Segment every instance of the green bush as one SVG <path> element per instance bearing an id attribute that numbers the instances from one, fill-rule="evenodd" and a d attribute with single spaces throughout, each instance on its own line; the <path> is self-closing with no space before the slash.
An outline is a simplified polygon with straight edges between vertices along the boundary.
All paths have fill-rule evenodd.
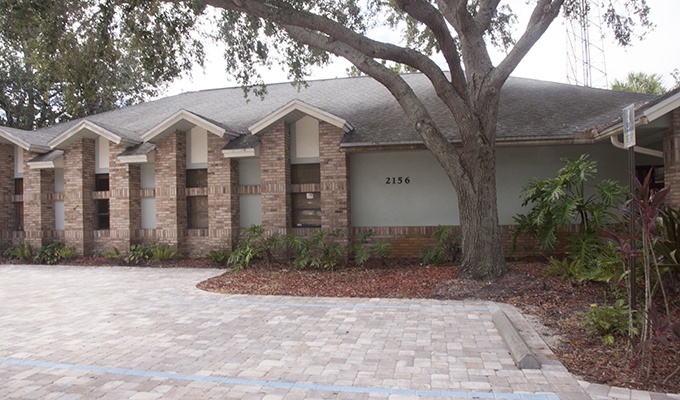
<path id="1" fill-rule="evenodd" d="M 630 310 L 625 300 L 619 299 L 612 305 L 605 305 L 591 304 L 590 310 L 583 315 L 582 322 L 585 325 L 587 334 L 597 334 L 602 336 L 603 343 L 608 344 L 613 344 L 615 337 L 626 337 L 630 334 L 629 319 Z M 633 335 L 637 335 L 641 320 L 637 312 L 633 312 L 634 316 L 633 327 Z"/>
<path id="2" fill-rule="evenodd" d="M 219 265 L 223 265 L 227 263 L 229 258 L 230 252 L 225 249 L 221 249 L 219 250 L 213 250 L 207 253 L 206 257 L 212 262 Z"/>
<path id="3" fill-rule="evenodd" d="M 273 234 L 267 237 L 265 235 L 265 229 L 261 226 L 255 225 L 243 231 L 237 245 L 229 256 L 227 262 L 231 265 L 233 270 L 241 270 L 249 266 L 253 260 L 264 257 L 269 261 L 275 261 L 277 251 L 281 249 L 285 246 L 286 240 L 285 236 L 278 233 Z"/>
<path id="4" fill-rule="evenodd" d="M 66 247 L 64 247 L 59 251 L 59 255 L 60 255 L 62 259 L 73 259 L 78 257 L 78 254 L 74 247 L 70 246 Z"/>
<path id="5" fill-rule="evenodd" d="M 340 229 L 329 232 L 319 229 L 307 238 L 301 238 L 297 236 L 291 235 L 288 240 L 290 246 L 296 253 L 296 257 L 294 263 L 297 268 L 302 269 L 309 266 L 316 269 L 328 269 L 333 270 L 342 261 L 347 249 L 343 244 L 337 241 L 344 236 Z"/>
<path id="6" fill-rule="evenodd" d="M 125 254 L 120 252 L 118 248 L 114 246 L 112 249 L 104 251 L 103 256 L 108 259 L 117 260 L 121 260 L 125 258 Z"/>
<path id="7" fill-rule="evenodd" d="M 125 259 L 128 263 L 138 265 L 151 259 L 153 255 L 154 246 L 147 244 L 132 244 L 129 251 L 125 256 Z"/>
<path id="8" fill-rule="evenodd" d="M 61 253 L 64 247 L 64 244 L 60 242 L 54 242 L 41 247 L 36 254 L 35 259 L 36 262 L 43 264 L 53 265 L 60 261 L 62 257 Z"/>
<path id="9" fill-rule="evenodd" d="M 421 262 L 424 264 L 442 264 L 448 262 L 453 262 L 458 260 L 461 253 L 460 240 L 460 236 L 452 234 L 452 228 L 445 226 L 438 226 L 431 237 L 436 239 L 436 247 L 423 249 L 421 253 Z"/>
<path id="10" fill-rule="evenodd" d="M 390 244 L 383 240 L 377 240 L 373 239 L 375 233 L 371 230 L 365 230 L 360 233 L 357 239 L 357 241 L 350 246 L 350 252 L 353 256 L 355 263 L 361 266 L 365 264 L 365 262 L 374 257 L 381 259 L 384 266 L 387 258 L 391 255 L 390 249 Z"/>
<path id="11" fill-rule="evenodd" d="M 33 251 L 30 243 L 26 242 L 12 246 L 5 250 L 3 254 L 6 258 L 13 259 L 17 259 L 25 261 L 33 261 Z"/>
<path id="12" fill-rule="evenodd" d="M 151 253 L 151 257 L 156 260 L 164 261 L 165 260 L 170 260 L 178 257 L 178 253 L 175 248 L 169 245 L 165 244 L 159 244 L 154 246 Z"/>

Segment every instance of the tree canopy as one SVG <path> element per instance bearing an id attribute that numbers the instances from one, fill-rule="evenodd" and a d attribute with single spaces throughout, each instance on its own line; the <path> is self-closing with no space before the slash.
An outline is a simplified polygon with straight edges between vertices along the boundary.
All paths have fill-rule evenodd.
<path id="1" fill-rule="evenodd" d="M 161 92 L 164 84 L 171 81 L 193 65 L 194 61 L 202 62 L 202 46 L 200 41 L 193 38 L 197 15 L 202 11 L 200 5 L 168 4 L 141 1 L 131 2 L 80 0 L 47 1 L 37 0 L 0 0 L 0 103 L 0 125 L 29 129 L 49 125 L 57 121 L 85 116 L 138 102 Z"/>
<path id="2" fill-rule="evenodd" d="M 93 61 L 93 73 L 111 74 L 129 66 L 132 74 L 149 75 L 147 90 L 175 75 L 198 47 L 191 45 L 191 31 L 197 16 L 207 9 L 219 11 L 217 37 L 224 45 L 228 72 L 236 77 L 239 83 L 264 93 L 262 71 L 280 66 L 286 69 L 291 80 L 302 84 L 312 67 L 327 65 L 333 55 L 347 59 L 362 73 L 370 76 L 386 87 L 401 107 L 408 121 L 446 173 L 457 193 L 462 237 L 461 276 L 482 279 L 496 278 L 506 271 L 498 219 L 495 178 L 495 147 L 498 105 L 501 88 L 514 69 L 558 16 L 576 19 L 591 11 L 587 0 L 532 0 L 533 10 L 526 26 L 517 37 L 513 36 L 517 20 L 510 3 L 499 0 L 203 0 L 58 0 L 2 0 L 18 9 L 7 15 L 21 15 L 19 8 L 31 5 L 31 15 L 24 30 L 38 42 L 39 58 L 32 60 L 33 46 L 23 56 L 32 63 L 30 71 L 56 71 L 55 76 L 67 76 L 58 65 L 66 55 L 61 49 L 89 45 L 85 61 Z M 447 140 L 442 126 L 436 124 L 423 103 L 399 74 L 395 64 L 421 73 L 429 79 L 435 92 L 448 109 L 460 133 L 460 142 L 455 145 Z M 608 1 L 604 19 L 622 45 L 630 45 L 636 28 L 646 29 L 651 26 L 646 0 Z M 372 28 L 386 26 L 394 32 L 394 37 L 384 41 L 371 37 Z M 507 52 L 505 58 L 494 66 L 488 46 L 499 46 Z M 45 20 L 36 20 L 47 40 L 38 32 L 33 32 L 32 15 L 43 16 L 43 7 L 50 10 Z M 85 86 L 74 85 L 73 92 L 85 91 Z M 48 26 L 56 26 L 55 32 L 48 31 Z"/>

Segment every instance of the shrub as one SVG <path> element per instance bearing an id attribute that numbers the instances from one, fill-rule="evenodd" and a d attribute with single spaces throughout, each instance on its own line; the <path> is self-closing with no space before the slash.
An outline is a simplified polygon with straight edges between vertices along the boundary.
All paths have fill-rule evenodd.
<path id="1" fill-rule="evenodd" d="M 153 259 L 162 261 L 177 258 L 178 252 L 172 246 L 165 244 L 159 244 L 154 246 L 151 253 L 151 256 Z"/>
<path id="2" fill-rule="evenodd" d="M 229 252 L 225 249 L 221 249 L 219 250 L 213 250 L 207 253 L 206 257 L 212 262 L 219 265 L 223 265 L 228 262 L 229 256 Z"/>
<path id="3" fill-rule="evenodd" d="M 310 266 L 316 269 L 328 269 L 333 270 L 342 260 L 344 254 L 346 254 L 346 247 L 338 241 L 344 235 L 340 229 L 329 232 L 319 229 L 306 239 L 295 236 L 290 236 L 288 241 L 291 247 L 296 251 L 295 266 L 300 269 Z"/>
<path id="4" fill-rule="evenodd" d="M 120 252 L 118 248 L 114 246 L 111 250 L 107 250 L 103 252 L 103 256 L 108 259 L 116 260 L 120 260 L 124 258 L 125 258 L 125 254 Z"/>
<path id="5" fill-rule="evenodd" d="M 138 265 L 149 260 L 153 255 L 154 246 L 147 244 L 132 244 L 129 251 L 125 256 L 125 260 L 129 263 Z"/>
<path id="6" fill-rule="evenodd" d="M 26 242 L 12 246 L 5 250 L 3 254 L 6 257 L 10 259 L 19 259 L 25 261 L 33 261 L 33 252 L 30 243 Z"/>
<path id="7" fill-rule="evenodd" d="M 59 251 L 59 255 L 60 255 L 62 259 L 73 259 L 78 257 L 78 254 L 74 247 L 70 246 L 68 247 L 64 247 Z"/>
<path id="8" fill-rule="evenodd" d="M 357 241 L 350 246 L 350 251 L 353 255 L 355 263 L 361 266 L 365 264 L 365 262 L 374 257 L 380 258 L 384 266 L 386 260 L 391 254 L 389 249 L 390 244 L 383 240 L 372 240 L 374 236 L 374 232 L 371 230 L 365 230 L 360 233 L 357 239 Z"/>
<path id="9" fill-rule="evenodd" d="M 233 270 L 241 270 L 249 266 L 254 259 L 266 257 L 268 261 L 274 261 L 276 251 L 284 247 L 286 243 L 285 236 L 277 233 L 273 234 L 265 238 L 265 229 L 261 226 L 255 225 L 243 231 L 240 240 L 228 258 L 228 262 L 232 267 Z"/>
<path id="10" fill-rule="evenodd" d="M 61 260 L 62 258 L 61 252 L 64 247 L 64 244 L 60 242 L 54 242 L 41 247 L 36 254 L 35 259 L 36 262 L 50 265 L 55 264 Z"/>
<path id="11" fill-rule="evenodd" d="M 605 305 L 591 304 L 590 310 L 583 315 L 582 321 L 586 328 L 587 334 L 598 334 L 602 336 L 603 343 L 608 344 L 613 344 L 615 337 L 625 337 L 630 334 L 637 335 L 639 331 L 637 327 L 641 324 L 641 319 L 638 313 L 634 311 L 634 319 L 631 333 L 629 327 L 629 314 L 631 311 L 626 303 L 624 299 L 619 299 L 612 305 Z"/>
<path id="12" fill-rule="evenodd" d="M 421 253 L 421 262 L 424 264 L 443 264 L 443 263 L 456 261 L 459 259 L 461 252 L 459 235 L 453 235 L 451 227 L 443 226 L 438 226 L 431 237 L 436 239 L 436 247 L 423 249 Z"/>

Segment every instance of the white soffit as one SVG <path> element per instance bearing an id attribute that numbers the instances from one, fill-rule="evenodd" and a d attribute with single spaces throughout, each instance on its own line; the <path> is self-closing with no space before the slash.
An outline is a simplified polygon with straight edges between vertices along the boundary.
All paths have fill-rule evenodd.
<path id="1" fill-rule="evenodd" d="M 95 139 L 98 137 L 102 137 L 116 144 L 120 144 L 123 139 L 122 137 L 92 122 L 84 120 L 65 131 L 49 142 L 50 147 L 55 148 L 64 148 L 74 141 L 82 137 L 86 138 Z"/>
<path id="2" fill-rule="evenodd" d="M 644 116 L 651 122 L 664 115 L 670 112 L 674 109 L 680 107 L 680 91 L 673 95 L 668 98 L 663 100 L 658 103 L 651 106 L 647 108 L 642 111 L 642 115 Z"/>
<path id="3" fill-rule="evenodd" d="M 159 139 L 168 133 L 176 129 L 179 130 L 187 131 L 196 126 L 200 127 L 220 137 L 224 137 L 225 134 L 236 137 L 239 134 L 229 132 L 224 128 L 206 119 L 186 110 L 182 109 L 172 115 L 142 135 L 143 141 L 147 142 Z"/>
<path id="4" fill-rule="evenodd" d="M 289 114 L 296 111 L 303 113 L 319 120 L 325 122 L 342 129 L 345 133 L 349 132 L 354 128 L 346 120 L 336 116 L 318 108 L 298 100 L 294 100 L 268 115 L 248 128 L 252 134 L 256 134 L 260 132 Z"/>
<path id="5" fill-rule="evenodd" d="M 223 149 L 222 151 L 224 158 L 245 158 L 260 157 L 260 147 L 259 145 L 254 148 L 234 149 Z"/>
<path id="6" fill-rule="evenodd" d="M 60 150 L 53 150 L 50 152 L 39 156 L 34 159 L 27 162 L 27 165 L 32 169 L 48 169 L 63 168 L 64 164 L 63 157 L 64 153 Z"/>

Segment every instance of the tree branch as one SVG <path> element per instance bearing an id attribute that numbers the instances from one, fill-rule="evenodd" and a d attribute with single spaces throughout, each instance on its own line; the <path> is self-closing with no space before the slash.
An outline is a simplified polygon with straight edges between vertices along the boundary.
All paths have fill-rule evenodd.
<path id="1" fill-rule="evenodd" d="M 539 0 L 533 11 L 525 32 L 513 47 L 509 54 L 505 58 L 494 70 L 489 77 L 488 84 L 494 87 L 500 87 L 507 79 L 512 72 L 538 40 L 542 36 L 553 21 L 557 17 L 565 0 Z"/>
<path id="2" fill-rule="evenodd" d="M 451 81 L 455 89 L 463 99 L 467 99 L 467 89 L 465 76 L 457 46 L 440 11 L 435 8 L 428 2 L 421 0 L 397 0 L 396 4 L 410 16 L 426 25 L 434 35 L 437 41 L 451 73 Z"/>
<path id="3" fill-rule="evenodd" d="M 400 75 L 372 58 L 343 42 L 337 41 L 316 32 L 296 26 L 282 25 L 291 37 L 300 42 L 329 52 L 346 59 L 351 62 L 360 70 L 375 79 L 388 89 L 401 107 L 412 126 L 421 137 L 426 147 L 432 152 L 439 162 L 451 168 L 458 173 L 462 171 L 457 150 L 446 139 L 435 123 L 425 106 L 412 89 Z"/>
<path id="4" fill-rule="evenodd" d="M 489 29 L 492 20 L 499 5 L 501 0 L 482 0 L 480 4 L 478 13 L 475 17 L 476 24 L 480 27 L 485 31 Z"/>

